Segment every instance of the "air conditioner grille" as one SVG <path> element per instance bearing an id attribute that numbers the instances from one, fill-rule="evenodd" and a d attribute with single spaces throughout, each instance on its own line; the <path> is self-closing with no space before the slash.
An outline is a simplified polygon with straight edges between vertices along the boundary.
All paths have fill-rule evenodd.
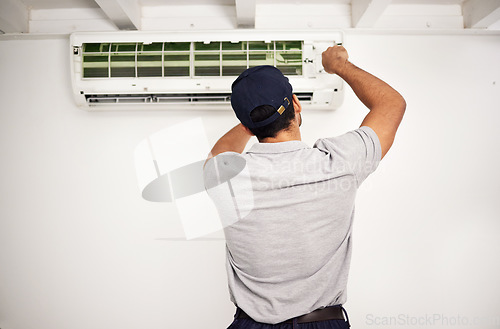
<path id="1" fill-rule="evenodd" d="M 303 41 L 242 41 L 240 42 L 156 42 L 148 44 L 138 42 L 130 43 L 83 43 L 82 48 L 83 61 L 82 59 L 83 78 L 92 79 L 135 77 L 195 77 L 218 76 L 237 76 L 247 68 L 260 65 L 272 65 L 277 67 L 286 75 L 303 75 Z"/>

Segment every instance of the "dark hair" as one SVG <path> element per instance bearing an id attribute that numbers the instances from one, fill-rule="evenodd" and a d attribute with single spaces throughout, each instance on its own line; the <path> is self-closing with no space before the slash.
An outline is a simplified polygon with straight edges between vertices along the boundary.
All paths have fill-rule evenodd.
<path id="1" fill-rule="evenodd" d="M 288 129 L 292 121 L 295 117 L 295 113 L 293 103 L 290 103 L 286 110 L 280 115 L 280 117 L 271 123 L 262 127 L 254 128 L 250 128 L 250 131 L 256 136 L 259 141 L 269 137 L 274 138 L 279 131 Z M 266 119 L 276 112 L 276 110 L 273 106 L 269 105 L 262 105 L 257 107 L 251 111 L 250 116 L 253 122 L 258 122 L 262 121 Z"/>

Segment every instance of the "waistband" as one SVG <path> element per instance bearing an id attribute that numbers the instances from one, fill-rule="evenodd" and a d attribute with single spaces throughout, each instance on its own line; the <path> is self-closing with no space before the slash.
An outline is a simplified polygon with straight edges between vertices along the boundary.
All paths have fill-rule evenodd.
<path id="1" fill-rule="evenodd" d="M 325 307 L 297 317 L 286 320 L 280 323 L 304 323 L 321 321 L 332 320 L 345 320 L 349 324 L 347 313 L 344 308 L 340 305 L 335 305 L 333 306 Z M 249 315 L 244 312 L 241 308 L 237 307 L 235 319 L 252 319 Z"/>

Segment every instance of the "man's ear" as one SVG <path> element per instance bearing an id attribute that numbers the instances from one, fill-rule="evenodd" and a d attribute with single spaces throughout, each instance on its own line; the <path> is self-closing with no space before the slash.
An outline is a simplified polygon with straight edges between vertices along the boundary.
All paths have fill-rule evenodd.
<path id="1" fill-rule="evenodd" d="M 298 98 L 294 93 L 292 97 L 293 98 L 292 103 L 293 101 L 294 112 L 296 113 L 300 113 L 302 111 L 302 107 L 300 102 Z"/>

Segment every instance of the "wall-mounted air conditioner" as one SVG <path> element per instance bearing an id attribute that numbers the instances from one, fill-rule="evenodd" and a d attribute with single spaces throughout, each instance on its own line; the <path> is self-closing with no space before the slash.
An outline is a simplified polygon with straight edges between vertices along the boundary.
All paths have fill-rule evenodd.
<path id="1" fill-rule="evenodd" d="M 343 42 L 341 31 L 321 31 L 311 32 L 283 31 L 236 30 L 230 31 L 166 32 L 145 32 L 139 31 L 100 33 L 73 33 L 70 38 L 71 69 L 73 89 L 77 104 L 87 110 L 156 108 L 161 109 L 230 109 L 231 82 L 247 68 L 259 65 L 273 65 L 280 69 L 289 79 L 304 108 L 317 109 L 334 109 L 340 106 L 343 100 L 343 82 L 338 76 L 325 73 L 321 63 L 321 54 L 327 47 Z"/>

